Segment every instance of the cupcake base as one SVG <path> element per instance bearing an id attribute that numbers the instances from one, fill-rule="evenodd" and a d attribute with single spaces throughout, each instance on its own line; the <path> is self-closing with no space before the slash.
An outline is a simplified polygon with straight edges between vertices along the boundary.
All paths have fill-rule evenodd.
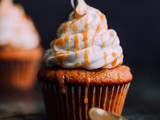
<path id="1" fill-rule="evenodd" d="M 94 70 L 90 71 L 78 68 L 76 69 L 68 69 L 57 67 L 44 67 L 39 71 L 38 75 L 38 79 L 41 81 L 42 85 L 42 90 L 46 108 L 47 112 L 48 115 L 50 120 L 88 120 L 88 113 L 90 108 L 95 107 L 101 108 L 113 113 L 119 115 L 123 112 L 122 111 L 124 104 L 125 99 L 128 91 L 129 86 L 132 80 L 132 75 L 128 66 L 121 65 L 111 69 L 103 69 Z"/>
<path id="2" fill-rule="evenodd" d="M 112 85 L 100 87 L 96 87 L 92 86 L 88 87 L 82 86 L 66 86 L 66 90 L 63 94 L 62 91 L 61 86 L 54 84 L 48 83 L 44 83 L 42 86 L 42 91 L 46 107 L 47 112 L 50 120 L 88 120 L 88 113 L 90 108 L 95 107 L 101 108 L 116 114 L 119 115 L 121 114 L 128 89 L 130 84 Z"/>
<path id="3" fill-rule="evenodd" d="M 31 50 L 25 51 L 26 50 L 12 51 L 0 51 L 0 89 L 3 90 L 7 91 L 10 90 L 30 90 L 35 85 L 37 72 L 38 72 L 39 66 L 41 59 L 43 51 L 41 47 L 37 47 L 37 48 Z"/>
<path id="4" fill-rule="evenodd" d="M 36 81 L 36 75 L 38 70 L 39 64 L 39 62 L 35 61 L 0 61 L 0 89 L 6 90 L 9 89 L 26 90 L 28 90 L 32 88 Z"/>

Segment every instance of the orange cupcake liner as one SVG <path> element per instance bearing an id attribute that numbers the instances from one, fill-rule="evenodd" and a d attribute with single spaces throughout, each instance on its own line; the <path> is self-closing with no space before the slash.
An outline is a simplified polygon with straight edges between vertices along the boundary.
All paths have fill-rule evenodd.
<path id="1" fill-rule="evenodd" d="M 66 86 L 66 92 L 62 94 L 62 90 L 60 85 L 44 82 L 42 86 L 42 91 L 45 103 L 47 113 L 50 120 L 56 119 L 63 120 L 88 120 L 88 112 L 90 108 L 95 107 L 101 108 L 116 114 L 119 115 L 122 113 L 123 107 L 130 83 L 118 85 L 111 85 L 100 87 L 88 86 L 90 87 L 80 86 Z"/>
<path id="2" fill-rule="evenodd" d="M 22 61 L 16 60 L 0 60 L 0 89 L 6 90 L 9 89 L 23 90 L 27 90 L 31 89 L 34 85 L 36 81 L 36 76 L 38 69 L 39 65 L 39 61 L 33 60 Z"/>

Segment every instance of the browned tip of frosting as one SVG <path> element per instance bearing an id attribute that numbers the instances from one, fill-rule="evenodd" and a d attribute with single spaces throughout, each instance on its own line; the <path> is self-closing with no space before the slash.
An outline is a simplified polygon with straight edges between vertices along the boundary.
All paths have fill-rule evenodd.
<path id="1" fill-rule="evenodd" d="M 60 72 L 63 79 L 63 83 L 67 85 L 88 85 L 88 78 L 90 83 L 90 85 L 98 86 L 109 85 L 113 85 L 127 83 L 131 82 L 133 77 L 132 76 L 131 72 L 129 67 L 122 65 L 120 65 L 115 68 L 110 69 L 106 69 L 104 68 L 90 71 L 82 69 L 66 69 L 58 67 L 44 67 L 39 71 L 38 76 L 39 80 L 44 82 L 48 82 L 49 81 L 55 83 L 59 83 L 59 81 L 57 77 L 57 73 Z"/>

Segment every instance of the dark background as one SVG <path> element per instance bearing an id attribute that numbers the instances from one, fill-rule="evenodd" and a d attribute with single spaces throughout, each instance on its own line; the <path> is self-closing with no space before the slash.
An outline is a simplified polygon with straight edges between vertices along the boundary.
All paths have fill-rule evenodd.
<path id="1" fill-rule="evenodd" d="M 159 110 L 160 112 L 160 74 L 159 70 L 160 66 L 160 0 L 98 0 L 85 0 L 88 4 L 102 11 L 107 17 L 109 27 L 116 30 L 120 39 L 122 47 L 124 51 L 125 58 L 123 63 L 130 66 L 134 77 L 127 99 L 126 104 L 124 111 L 125 116 L 129 116 L 128 118 L 132 119 L 139 120 L 144 117 L 144 120 L 150 120 L 148 119 L 156 120 L 160 120 Z M 42 39 L 41 43 L 44 48 L 49 48 L 49 44 L 55 37 L 58 26 L 63 22 L 67 20 L 69 13 L 73 10 L 70 4 L 70 0 L 15 0 L 15 2 L 21 3 L 24 7 L 28 15 L 32 17 L 38 30 L 40 34 Z"/>
<path id="2" fill-rule="evenodd" d="M 160 54 L 159 50 L 160 46 L 160 7 L 160 0 L 131 0 L 133 1 L 125 0 L 85 0 L 88 4 L 102 11 L 107 17 L 109 27 L 116 30 L 121 41 L 121 44 L 123 48 L 125 57 L 125 61 L 124 63 L 130 66 L 136 70 L 140 67 L 150 68 L 154 71 L 155 69 L 159 69 L 160 65 Z M 49 44 L 55 37 L 56 31 L 59 25 L 63 22 L 67 20 L 69 13 L 73 10 L 70 4 L 70 0 L 14 0 L 17 2 L 23 4 L 28 15 L 32 17 L 38 29 L 42 39 L 42 44 L 45 48 L 49 48 Z"/>

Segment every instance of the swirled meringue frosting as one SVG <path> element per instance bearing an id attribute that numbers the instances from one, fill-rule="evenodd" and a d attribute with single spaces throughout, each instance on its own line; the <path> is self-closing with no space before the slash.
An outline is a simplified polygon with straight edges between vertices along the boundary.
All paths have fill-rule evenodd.
<path id="1" fill-rule="evenodd" d="M 85 0 L 78 0 L 78 4 L 72 13 L 70 14 L 69 19 L 67 22 L 61 24 L 57 32 L 57 36 L 56 39 L 51 42 L 51 48 L 45 52 L 44 60 L 47 66 L 51 66 L 58 65 L 65 68 L 83 68 L 88 70 L 92 70 L 100 68 L 113 68 L 117 66 L 123 62 L 123 53 L 117 33 L 113 30 L 112 29 L 108 29 L 107 21 L 105 15 L 98 10 L 94 8 L 87 5 L 84 1 Z"/>
<path id="2" fill-rule="evenodd" d="M 26 15 L 22 7 L 23 6 L 18 5 L 13 3 L 12 0 L 1 0 L 0 3 L 0 47 L 9 46 L 14 49 L 24 49 L 22 50 L 31 49 L 37 47 L 39 44 L 39 39 L 40 39 L 38 34 L 31 19 Z"/>

